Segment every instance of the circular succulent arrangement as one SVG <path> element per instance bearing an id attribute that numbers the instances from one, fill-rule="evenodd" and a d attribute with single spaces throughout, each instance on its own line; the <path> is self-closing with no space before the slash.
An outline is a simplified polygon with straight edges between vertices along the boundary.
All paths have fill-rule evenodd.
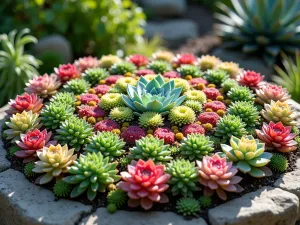
<path id="1" fill-rule="evenodd" d="M 224 62 L 213 56 L 203 56 L 199 58 L 191 54 L 179 54 L 174 56 L 171 52 L 156 52 L 151 59 L 137 54 L 122 59 L 116 56 L 103 56 L 100 60 L 90 57 L 81 58 L 73 64 L 61 65 L 50 75 L 46 74 L 36 77 L 29 81 L 24 93 L 9 102 L 8 117 L 3 135 L 9 153 L 8 157 L 13 162 L 18 162 L 26 177 L 37 184 L 52 188 L 55 195 L 61 198 L 86 198 L 90 201 L 106 198 L 107 210 L 112 213 L 121 208 L 138 207 L 148 210 L 159 204 L 168 205 L 168 201 L 175 199 L 174 210 L 185 216 L 197 216 L 201 210 L 210 207 L 221 199 L 225 201 L 231 196 L 244 191 L 243 178 L 259 179 L 283 172 L 289 168 L 289 154 L 297 149 L 299 136 L 295 120 L 297 116 L 287 101 L 290 97 L 284 88 L 264 82 L 264 77 L 253 71 L 248 71 L 231 62 Z"/>

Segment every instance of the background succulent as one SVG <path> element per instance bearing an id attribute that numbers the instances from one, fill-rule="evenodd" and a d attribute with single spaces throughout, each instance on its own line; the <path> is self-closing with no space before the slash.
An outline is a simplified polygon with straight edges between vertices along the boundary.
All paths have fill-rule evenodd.
<path id="1" fill-rule="evenodd" d="M 83 79 L 84 79 L 92 85 L 94 85 L 98 84 L 100 80 L 103 80 L 109 76 L 109 74 L 106 69 L 100 68 L 92 68 L 85 70 L 85 71 L 83 75 Z"/>
<path id="2" fill-rule="evenodd" d="M 74 94 L 75 95 L 79 95 L 83 93 L 86 93 L 90 87 L 90 83 L 83 79 L 75 79 L 68 81 L 63 87 L 63 91 L 68 92 L 70 92 Z"/>
<path id="3" fill-rule="evenodd" d="M 166 72 L 171 70 L 171 67 L 169 63 L 165 61 L 160 60 L 157 60 L 150 62 L 147 67 L 147 68 L 152 70 L 153 71 L 157 74 L 162 74 Z"/>
<path id="4" fill-rule="evenodd" d="M 202 72 L 200 70 L 197 66 L 193 65 L 184 65 L 180 66 L 177 70 L 179 74 L 180 73 L 181 76 L 184 77 L 188 75 L 192 76 L 193 77 L 199 77 L 203 76 Z"/>
<path id="5" fill-rule="evenodd" d="M 127 73 L 133 73 L 135 71 L 136 67 L 133 63 L 128 62 L 124 61 L 124 62 L 117 63 L 113 65 L 110 69 L 110 74 L 115 75 L 125 75 Z"/>
<path id="6" fill-rule="evenodd" d="M 231 88 L 235 88 L 235 87 L 239 86 L 237 81 L 233 79 L 226 79 L 221 85 L 221 86 L 224 91 L 224 92 L 228 92 Z"/>
<path id="7" fill-rule="evenodd" d="M 207 81 L 211 82 L 210 83 L 218 85 L 222 84 L 225 80 L 229 78 L 229 76 L 227 72 L 223 70 L 208 70 L 206 73 L 206 77 Z"/>

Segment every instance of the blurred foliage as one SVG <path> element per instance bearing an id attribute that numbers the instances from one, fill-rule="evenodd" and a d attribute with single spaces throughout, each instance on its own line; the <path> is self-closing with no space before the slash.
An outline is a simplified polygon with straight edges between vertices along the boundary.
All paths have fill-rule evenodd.
<path id="1" fill-rule="evenodd" d="M 36 57 L 43 62 L 39 69 L 39 73 L 41 74 L 45 74 L 45 73 L 49 74 L 53 72 L 53 68 L 58 67 L 58 65 L 63 64 L 64 64 L 64 60 L 62 56 L 57 53 L 48 51 L 50 52 L 44 52 L 38 56 Z"/>
<path id="2" fill-rule="evenodd" d="M 283 68 L 278 67 L 276 64 L 275 69 L 278 75 L 273 77 L 274 82 L 286 88 L 291 95 L 294 100 L 300 103 L 300 52 L 298 51 L 297 51 L 295 56 L 295 60 L 294 60 L 286 55 L 286 54 L 282 53 L 282 60 Z"/>
<path id="3" fill-rule="evenodd" d="M 24 46 L 27 44 L 34 43 L 38 42 L 36 38 L 28 34 L 30 29 L 25 29 L 20 32 L 18 34 L 16 30 L 12 31 L 7 35 L 3 33 L 0 37 L 1 46 L 0 57 L 0 107 L 7 103 L 10 98 L 14 98 L 18 94 L 22 94 L 26 82 L 33 77 L 38 75 L 38 71 L 36 70 L 41 62 L 31 55 L 25 54 L 24 51 Z"/>
<path id="4" fill-rule="evenodd" d="M 164 43 L 160 36 L 154 36 L 153 38 L 149 40 L 147 39 L 142 39 L 135 44 L 130 44 L 126 46 L 125 45 L 125 49 L 126 55 L 139 54 L 146 55 L 144 56 L 151 57 L 153 53 L 159 50 L 165 50 Z"/>
<path id="5" fill-rule="evenodd" d="M 77 56 L 84 54 L 91 54 L 96 53 L 99 55 L 112 53 L 121 53 L 122 49 L 128 44 L 134 44 L 137 40 L 142 38 L 144 31 L 142 26 L 145 24 L 145 16 L 141 8 L 136 6 L 131 0 L 38 0 L 2 0 L 0 7 L 1 22 L 0 27 L 0 33 L 7 33 L 13 27 L 20 29 L 26 27 L 30 28 L 34 36 L 40 39 L 49 34 L 58 33 L 66 37 L 71 43 L 73 50 Z"/>

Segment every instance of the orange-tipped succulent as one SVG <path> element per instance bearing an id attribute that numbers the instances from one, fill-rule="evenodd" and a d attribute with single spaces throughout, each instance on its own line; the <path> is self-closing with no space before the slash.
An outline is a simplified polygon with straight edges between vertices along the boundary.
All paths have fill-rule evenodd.
<path id="1" fill-rule="evenodd" d="M 22 95 L 16 95 L 18 96 L 14 99 L 11 99 L 9 103 L 10 107 L 11 106 L 6 112 L 9 114 L 14 114 L 19 112 L 20 113 L 24 111 L 31 111 L 34 113 L 38 113 L 41 109 L 43 106 L 42 102 L 43 102 L 37 95 L 33 93 L 31 94 L 26 93 Z"/>
<path id="2" fill-rule="evenodd" d="M 289 94 L 288 94 L 286 89 L 276 85 L 268 84 L 259 89 L 256 89 L 256 102 L 262 105 L 263 105 L 266 103 L 270 103 L 272 99 L 274 101 L 279 101 L 284 102 L 291 98 Z"/>

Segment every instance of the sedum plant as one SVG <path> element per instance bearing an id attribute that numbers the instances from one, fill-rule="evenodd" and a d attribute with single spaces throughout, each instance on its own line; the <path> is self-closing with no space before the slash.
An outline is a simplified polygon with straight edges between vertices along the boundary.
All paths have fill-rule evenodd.
<path id="1" fill-rule="evenodd" d="M 98 132 L 97 135 L 93 136 L 90 143 L 86 145 L 86 151 L 89 152 L 94 152 L 96 153 L 101 152 L 101 154 L 105 157 L 109 157 L 110 161 L 114 161 L 116 157 L 118 157 L 122 156 L 125 152 L 124 147 L 126 143 L 121 139 L 120 139 L 119 135 L 115 134 L 116 133 L 109 132 L 103 131 L 105 132 Z"/>
<path id="2" fill-rule="evenodd" d="M 246 101 L 253 102 L 254 98 L 254 94 L 252 92 L 248 87 L 242 86 L 238 86 L 230 89 L 227 94 L 228 98 L 233 102 L 240 101 Z"/>
<path id="3" fill-rule="evenodd" d="M 161 60 L 156 60 L 149 63 L 147 68 L 153 71 L 157 74 L 162 74 L 171 70 L 171 66 L 168 62 Z"/>
<path id="4" fill-rule="evenodd" d="M 71 199 L 79 196 L 85 192 L 87 192 L 87 196 L 90 201 L 96 198 L 97 192 L 105 192 L 107 185 L 112 184 L 116 182 L 121 178 L 117 175 L 118 171 L 116 168 L 117 164 L 116 162 L 112 163 L 109 163 L 109 157 L 104 158 L 100 152 L 96 153 L 92 153 L 88 153 L 85 155 L 80 155 L 77 161 L 75 161 L 73 166 L 69 167 L 69 171 L 70 175 L 64 178 L 63 177 L 63 181 L 69 184 L 75 185 L 71 193 Z"/>
<path id="5" fill-rule="evenodd" d="M 262 54 L 264 59 L 269 65 L 273 64 L 280 51 L 288 52 L 295 52 L 296 49 L 299 49 L 299 45 L 300 37 L 298 31 L 300 20 L 299 13 L 300 6 L 298 0 L 288 0 L 290 1 L 278 0 L 274 1 L 270 0 L 263 0 L 259 1 L 253 0 L 244 0 L 240 1 L 236 0 L 231 0 L 233 7 L 232 9 L 225 4 L 219 3 L 218 5 L 222 12 L 216 14 L 216 18 L 223 22 L 217 25 L 217 33 L 223 38 L 227 46 L 242 48 L 243 52 L 248 53 L 253 53 Z"/>
<path id="6" fill-rule="evenodd" d="M 125 62 L 121 62 L 113 65 L 110 69 L 110 74 L 115 75 L 126 75 L 124 74 L 129 73 L 131 74 L 136 70 L 136 66 L 133 63 L 124 61 Z"/>
<path id="7" fill-rule="evenodd" d="M 83 79 L 84 79 L 92 85 L 94 85 L 98 84 L 100 80 L 103 80 L 109 76 L 109 73 L 103 68 L 92 68 L 85 70 L 85 71 L 83 75 Z"/>
<path id="8" fill-rule="evenodd" d="M 180 66 L 177 70 L 179 74 L 183 77 L 190 75 L 191 76 L 195 78 L 195 77 L 199 77 L 203 76 L 202 72 L 200 70 L 197 66 L 193 65 L 187 65 L 183 64 L 185 65 Z"/>
<path id="9" fill-rule="evenodd" d="M 37 70 L 39 66 L 40 62 L 33 56 L 24 53 L 24 46 L 27 44 L 34 43 L 38 42 L 36 38 L 27 34 L 31 31 L 29 29 L 25 29 L 17 33 L 16 29 L 12 31 L 8 34 L 4 34 L 0 35 L 0 40 L 2 48 L 0 52 L 0 97 L 0 107 L 4 105 L 9 99 L 13 98 L 18 94 L 22 93 L 26 83 L 31 79 L 39 74 Z"/>
<path id="10" fill-rule="evenodd" d="M 63 91 L 70 92 L 74 94 L 75 95 L 79 95 L 87 92 L 90 87 L 90 83 L 83 79 L 73 79 L 69 81 L 63 86 Z"/>
<path id="11" fill-rule="evenodd" d="M 156 163 L 161 162 L 167 162 L 171 160 L 172 158 L 170 155 L 170 150 L 168 145 L 164 145 L 164 140 L 154 137 L 150 136 L 152 137 L 144 137 L 136 141 L 136 146 L 130 149 L 130 154 L 128 157 L 132 159 L 137 159 L 135 160 L 141 159 L 145 160 L 149 159 L 154 160 L 152 161 Z"/>
<path id="12" fill-rule="evenodd" d="M 163 80 L 162 76 L 156 76 L 153 80 L 149 81 L 142 77 L 139 80 L 136 87 L 128 85 L 127 90 L 128 96 L 122 95 L 123 101 L 124 99 L 125 104 L 133 110 L 135 114 L 139 115 L 143 112 L 151 111 L 160 113 L 164 115 L 168 114 L 171 109 L 179 105 L 184 101 L 185 97 L 184 96 L 180 96 L 182 88 L 175 88 L 175 84 L 173 80 L 166 82 Z"/>
<path id="13" fill-rule="evenodd" d="M 134 119 L 134 115 L 132 110 L 128 107 L 116 107 L 111 110 L 109 115 L 110 119 L 111 119 L 120 123 L 125 122 L 129 122 L 133 120 Z"/>
<path id="14" fill-rule="evenodd" d="M 227 72 L 223 70 L 219 70 L 219 69 L 217 70 L 208 70 L 207 73 L 206 78 L 209 82 L 213 84 L 220 85 L 227 79 L 229 78 L 229 76 Z"/>
<path id="15" fill-rule="evenodd" d="M 161 114 L 154 112 L 143 112 L 139 117 L 139 124 L 141 127 L 150 128 L 156 127 L 163 126 L 164 122 L 163 124 L 164 119 L 161 115 Z"/>
<path id="16" fill-rule="evenodd" d="M 174 107 L 170 112 L 168 117 L 172 124 L 175 124 L 180 126 L 193 123 L 195 120 L 196 116 L 194 111 L 190 108 L 186 106 L 176 106 L 178 107 Z"/>
<path id="17" fill-rule="evenodd" d="M 102 96 L 100 104 L 99 104 L 101 108 L 107 111 L 109 111 L 116 107 L 119 107 L 124 106 L 124 101 L 123 103 L 122 95 L 118 93 L 108 93 Z"/>
<path id="18" fill-rule="evenodd" d="M 58 93 L 51 98 L 50 101 L 52 103 L 59 103 L 61 104 L 73 106 L 75 102 L 76 99 L 75 98 L 74 94 L 69 92 L 60 92 Z"/>
<path id="19" fill-rule="evenodd" d="M 197 215 L 200 211 L 200 203 L 194 198 L 182 197 L 184 198 L 179 199 L 176 204 L 176 208 L 177 212 L 185 216 L 197 216 Z"/>
<path id="20" fill-rule="evenodd" d="M 221 148 L 230 161 L 234 162 L 239 170 L 244 173 L 247 173 L 252 176 L 258 178 L 271 175 L 273 173 L 266 166 L 270 161 L 272 154 L 265 151 L 265 143 L 259 143 L 259 140 L 253 138 L 253 136 L 244 136 L 240 139 L 236 137 L 232 136 L 230 140 L 230 146 L 225 144 L 221 144 Z"/>

